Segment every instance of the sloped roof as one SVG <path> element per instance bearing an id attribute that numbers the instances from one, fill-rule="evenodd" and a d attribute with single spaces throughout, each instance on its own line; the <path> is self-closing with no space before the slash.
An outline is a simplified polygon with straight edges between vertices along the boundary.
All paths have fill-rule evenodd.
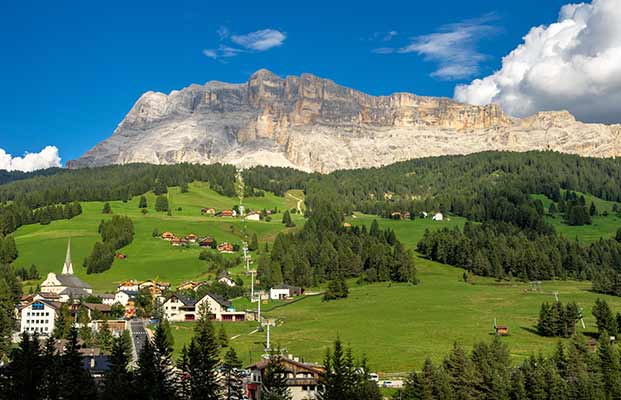
<path id="1" fill-rule="evenodd" d="M 75 288 L 91 289 L 92 287 L 88 284 L 76 276 L 71 274 L 60 274 L 55 276 L 61 284 L 68 287 Z"/>
<path id="2" fill-rule="evenodd" d="M 196 304 L 197 300 L 195 300 L 187 296 L 180 293 L 173 293 L 173 294 L 167 297 L 166 301 L 167 301 L 174 296 L 175 297 L 179 299 L 185 306 L 193 306 Z"/>
<path id="3" fill-rule="evenodd" d="M 222 297 L 218 295 L 211 293 L 207 293 L 203 298 L 207 296 L 211 297 L 214 300 L 222 306 L 226 308 L 230 307 L 232 303 L 231 302 L 226 300 Z"/>
<path id="4" fill-rule="evenodd" d="M 91 295 L 87 291 L 81 288 L 77 287 L 68 287 L 59 293 L 61 295 L 65 295 L 71 297 L 85 297 Z"/>

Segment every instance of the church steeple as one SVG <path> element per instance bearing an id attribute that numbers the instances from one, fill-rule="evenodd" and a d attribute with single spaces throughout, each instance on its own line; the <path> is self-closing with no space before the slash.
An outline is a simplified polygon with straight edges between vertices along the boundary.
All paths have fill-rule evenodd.
<path id="1" fill-rule="evenodd" d="M 70 238 L 68 241 L 66 256 L 65 262 L 63 266 L 62 274 L 64 275 L 68 274 L 69 275 L 73 275 L 73 269 L 71 260 L 70 247 Z"/>

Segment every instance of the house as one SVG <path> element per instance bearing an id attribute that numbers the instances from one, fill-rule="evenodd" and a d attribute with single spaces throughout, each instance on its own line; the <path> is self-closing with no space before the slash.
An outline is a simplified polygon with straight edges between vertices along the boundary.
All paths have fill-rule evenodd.
<path id="1" fill-rule="evenodd" d="M 432 218 L 432 220 L 437 221 L 441 221 L 445 218 L 444 217 L 442 213 L 436 213 Z"/>
<path id="2" fill-rule="evenodd" d="M 153 295 L 160 294 L 165 291 L 170 287 L 170 283 L 161 281 L 157 281 L 157 282 L 150 280 L 146 280 L 138 285 L 138 289 L 141 290 L 150 290 Z"/>
<path id="3" fill-rule="evenodd" d="M 41 292 L 34 294 L 24 295 L 20 297 L 20 306 L 25 306 L 31 303 L 36 300 L 44 300 L 52 302 L 60 302 L 60 296 L 55 293 L 51 293 Z"/>
<path id="4" fill-rule="evenodd" d="M 506 326 L 501 325 L 497 325 L 495 328 L 495 334 L 498 336 L 508 336 L 509 334 L 509 328 Z"/>
<path id="5" fill-rule="evenodd" d="M 410 218 L 411 220 L 411 213 L 408 211 L 406 211 L 403 215 L 403 219 L 409 220 Z"/>
<path id="6" fill-rule="evenodd" d="M 214 243 L 214 239 L 211 237 L 207 237 L 200 239 L 199 244 L 200 247 L 207 247 L 211 248 L 212 247 Z"/>
<path id="7" fill-rule="evenodd" d="M 162 233 L 161 236 L 162 239 L 170 241 L 174 239 L 176 237 L 174 234 L 174 233 L 166 231 L 167 232 Z"/>
<path id="8" fill-rule="evenodd" d="M 106 374 L 110 368 L 110 363 L 109 356 L 105 355 L 92 355 L 82 355 L 82 365 L 83 369 L 89 373 L 96 383 L 101 383 L 104 379 Z"/>
<path id="9" fill-rule="evenodd" d="M 298 358 L 288 357 L 280 357 L 279 361 L 286 371 L 287 384 L 292 400 L 318 399 L 317 395 L 319 390 L 321 377 L 325 370 L 320 366 L 300 362 Z M 252 400 L 262 400 L 262 383 L 269 361 L 267 358 L 262 360 L 247 367 L 250 373 L 248 379 L 246 387 L 247 397 Z"/>
<path id="10" fill-rule="evenodd" d="M 247 220 L 252 221 L 260 221 L 261 217 L 259 213 L 255 212 L 254 212 L 247 214 L 248 215 L 244 218 Z"/>
<path id="11" fill-rule="evenodd" d="M 183 282 L 178 286 L 176 290 L 179 291 L 192 290 L 196 289 L 195 288 L 198 284 L 198 282 L 192 281 L 186 281 L 184 282 Z"/>
<path id="12" fill-rule="evenodd" d="M 114 303 L 112 304 L 117 304 L 117 303 L 123 306 L 127 306 L 130 300 L 134 299 L 138 294 L 139 293 L 136 289 L 136 291 L 124 291 L 120 290 L 115 293 L 114 298 Z"/>
<path id="13" fill-rule="evenodd" d="M 117 291 L 130 292 L 138 292 L 139 290 L 139 285 L 137 281 L 133 280 L 123 282 L 117 287 Z"/>
<path id="14" fill-rule="evenodd" d="M 92 294 L 92 287 L 73 274 L 73 269 L 71 260 L 70 245 L 70 239 L 68 242 L 66 256 L 62 271 L 62 273 L 58 275 L 52 272 L 48 273 L 47 277 L 41 285 L 40 288 L 41 292 L 52 293 L 60 295 L 63 294 L 61 301 L 71 298 L 83 297 Z"/>
<path id="15" fill-rule="evenodd" d="M 227 274 L 223 274 L 218 278 L 218 282 L 225 284 L 230 287 L 235 287 L 236 285 L 235 281 L 231 279 L 231 277 Z"/>
<path id="16" fill-rule="evenodd" d="M 402 219 L 402 214 L 399 212 L 392 212 L 390 217 L 392 218 L 390 219 L 394 219 L 398 220 Z"/>
<path id="17" fill-rule="evenodd" d="M 269 297 L 273 300 L 282 300 L 301 295 L 303 294 L 303 289 L 299 287 L 287 285 L 279 285 L 270 289 L 270 293 Z"/>
<path id="18" fill-rule="evenodd" d="M 222 217 L 233 217 L 237 216 L 237 212 L 234 210 L 230 210 L 226 209 L 228 210 L 222 210 L 218 215 Z"/>
<path id="19" fill-rule="evenodd" d="M 232 244 L 227 242 L 223 242 L 217 246 L 217 250 L 222 253 L 232 253 L 234 250 L 234 248 Z"/>
<path id="20" fill-rule="evenodd" d="M 215 215 L 216 213 L 216 212 L 215 208 L 202 208 L 201 210 L 201 214 L 206 215 Z"/>
<path id="21" fill-rule="evenodd" d="M 116 259 L 122 260 L 127 258 L 127 256 L 126 255 L 121 253 L 117 253 L 115 256 Z"/>
<path id="22" fill-rule="evenodd" d="M 90 303 L 82 303 L 82 305 L 87 311 L 90 320 L 96 319 L 100 319 L 103 317 L 109 317 L 111 314 L 111 305 L 106 304 Z"/>
<path id="23" fill-rule="evenodd" d="M 193 321 L 197 319 L 200 308 L 206 304 L 213 320 L 222 321 L 245 321 L 245 312 L 239 312 L 232 308 L 230 302 L 225 300 L 219 296 L 214 294 L 205 294 L 202 298 L 195 300 L 179 293 L 174 293 L 166 298 L 161 307 L 161 309 L 166 319 L 170 321 Z"/>
<path id="24" fill-rule="evenodd" d="M 102 300 L 102 304 L 111 305 L 113 305 L 115 302 L 115 294 L 96 294 L 94 295 Z"/>
<path id="25" fill-rule="evenodd" d="M 55 325 L 56 313 L 61 307 L 61 303 L 39 299 L 31 302 L 23 306 L 19 309 L 20 321 L 20 333 L 36 334 L 46 336 L 51 335 L 54 330 Z"/>
<path id="26" fill-rule="evenodd" d="M 176 237 L 171 240 L 172 247 L 173 246 L 178 247 L 182 246 L 186 246 L 190 243 L 189 242 L 187 239 L 183 238 L 178 238 Z"/>
<path id="27" fill-rule="evenodd" d="M 185 236 L 185 240 L 186 240 L 191 243 L 196 243 L 198 239 L 198 236 L 192 233 L 189 234 Z"/>

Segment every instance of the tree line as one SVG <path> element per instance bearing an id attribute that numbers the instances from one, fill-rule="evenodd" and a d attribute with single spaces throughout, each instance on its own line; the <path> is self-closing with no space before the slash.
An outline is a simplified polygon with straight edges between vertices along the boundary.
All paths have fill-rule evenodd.
<path id="1" fill-rule="evenodd" d="M 283 283 L 305 287 L 319 284 L 328 280 L 336 280 L 358 276 L 361 280 L 370 282 L 385 281 L 393 281 L 417 283 L 415 267 L 410 253 L 396 237 L 394 231 L 380 229 L 377 221 L 373 221 L 369 229 L 365 226 L 344 226 L 343 212 L 325 195 L 312 201 L 313 206 L 311 216 L 300 231 L 286 234 L 279 232 L 272 246 L 270 254 L 262 253 L 258 260 L 258 277 L 262 286 L 267 288 Z"/>
<path id="2" fill-rule="evenodd" d="M 5 205 L 0 205 L 0 234 L 6 235 L 13 232 L 18 228 L 23 225 L 38 223 L 46 225 L 55 220 L 66 219 L 70 219 L 82 213 L 81 205 L 77 202 L 72 202 L 64 204 L 53 204 L 34 209 L 29 208 L 23 204 L 17 202 Z"/>
<path id="3" fill-rule="evenodd" d="M 458 228 L 450 229 L 445 228 L 435 231 L 427 230 L 417 245 L 417 249 L 424 257 L 447 264 L 463 268 L 478 275 L 495 277 L 499 279 L 548 280 L 553 278 L 587 280 L 593 280 L 593 290 L 598 292 L 617 295 L 621 293 L 619 274 L 621 270 L 621 243 L 615 239 L 601 239 L 588 245 L 583 245 L 576 241 L 557 235 L 542 234 L 531 231 L 524 231 L 512 224 L 493 222 L 480 224 L 466 222 L 462 231 Z"/>
<path id="4" fill-rule="evenodd" d="M 112 219 L 106 221 L 101 220 L 98 230 L 101 236 L 102 240 L 95 243 L 91 252 L 85 259 L 83 265 L 87 270 L 87 274 L 104 272 L 111 267 L 117 250 L 129 244 L 133 241 L 134 233 L 134 228 L 133 223 L 128 216 L 113 215 Z"/>

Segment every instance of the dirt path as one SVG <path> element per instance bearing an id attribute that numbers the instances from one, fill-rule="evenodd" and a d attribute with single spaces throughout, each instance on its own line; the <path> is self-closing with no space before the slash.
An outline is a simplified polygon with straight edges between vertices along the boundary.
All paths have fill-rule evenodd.
<path id="1" fill-rule="evenodd" d="M 290 193 L 287 193 L 287 195 L 291 197 L 295 200 L 297 200 L 297 205 L 296 207 L 298 211 L 298 213 L 302 214 L 301 205 L 301 204 L 304 200 L 297 197 Z"/>

